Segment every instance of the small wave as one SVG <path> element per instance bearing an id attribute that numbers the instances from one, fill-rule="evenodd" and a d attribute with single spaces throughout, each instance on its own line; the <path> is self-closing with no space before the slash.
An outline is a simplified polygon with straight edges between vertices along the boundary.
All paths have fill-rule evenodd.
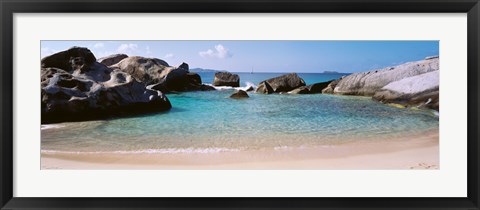
<path id="1" fill-rule="evenodd" d="M 41 130 L 54 129 L 65 127 L 66 126 L 60 125 L 51 124 L 47 124 L 45 125 L 41 125 Z"/>
<path id="2" fill-rule="evenodd" d="M 127 151 L 129 150 L 111 151 L 69 151 L 47 150 L 40 151 L 45 154 L 190 154 L 194 153 L 201 154 L 217 153 L 226 152 L 237 152 L 241 151 L 240 149 L 220 148 L 185 148 L 181 149 L 177 148 L 167 148 L 163 149 L 151 149 L 139 150 L 135 150 Z"/>
<path id="3" fill-rule="evenodd" d="M 251 87 L 253 87 L 253 89 L 256 89 L 257 86 L 254 83 L 250 82 L 246 81 L 248 82 L 245 82 L 245 86 L 241 87 L 222 86 L 214 86 L 211 84 L 206 83 L 205 85 L 208 85 L 213 87 L 217 90 L 242 90 L 246 91 L 247 90 Z"/>

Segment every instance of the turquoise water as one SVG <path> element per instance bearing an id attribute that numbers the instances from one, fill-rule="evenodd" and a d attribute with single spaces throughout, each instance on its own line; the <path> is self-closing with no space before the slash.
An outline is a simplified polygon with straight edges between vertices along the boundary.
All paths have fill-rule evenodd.
<path id="1" fill-rule="evenodd" d="M 42 151 L 96 152 L 164 152 L 168 153 L 185 152 L 207 152 L 230 151 L 267 148 L 276 148 L 327 145 L 342 143 L 350 141 L 386 140 L 407 134 L 418 134 L 434 128 L 438 128 L 438 117 L 428 111 L 423 111 L 395 108 L 373 101 L 368 97 L 357 97 L 316 94 L 312 95 L 294 95 L 278 94 L 266 95 L 249 93 L 250 98 L 236 100 L 227 97 L 236 90 L 232 89 L 222 89 L 217 91 L 195 92 L 168 95 L 173 107 L 170 111 L 148 115 L 99 121 L 79 122 L 48 125 L 52 128 L 42 130 Z M 309 75 L 300 75 L 308 84 L 336 79 L 342 75 L 307 74 Z M 253 74 L 240 75 L 243 85 L 248 82 L 257 84 L 258 82 L 276 76 L 272 74 L 257 75 Z M 206 73 L 201 74 L 204 83 L 210 83 L 213 78 Z"/>

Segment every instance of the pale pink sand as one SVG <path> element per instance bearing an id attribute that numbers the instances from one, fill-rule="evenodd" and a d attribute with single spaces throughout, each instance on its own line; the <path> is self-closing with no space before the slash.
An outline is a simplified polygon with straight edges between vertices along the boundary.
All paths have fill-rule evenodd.
<path id="1" fill-rule="evenodd" d="M 153 154 L 60 154 L 42 153 L 41 164 L 41 169 L 166 169 L 439 169 L 439 139 L 438 128 L 416 136 L 406 136 L 396 139 L 390 139 L 386 141 L 360 142 L 310 148 L 295 148 L 230 152 L 211 153 Z"/>

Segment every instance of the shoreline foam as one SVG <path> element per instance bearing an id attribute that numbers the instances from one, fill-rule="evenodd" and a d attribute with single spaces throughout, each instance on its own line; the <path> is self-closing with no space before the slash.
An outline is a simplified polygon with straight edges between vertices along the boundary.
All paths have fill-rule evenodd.
<path id="1" fill-rule="evenodd" d="M 355 142 L 336 145 L 326 145 L 315 147 L 298 147 L 294 148 L 282 147 L 268 149 L 196 153 L 57 153 L 41 152 L 41 169 L 48 169 L 439 169 L 439 134 L 437 128 L 421 135 L 405 136 L 394 140 L 366 142 Z"/>

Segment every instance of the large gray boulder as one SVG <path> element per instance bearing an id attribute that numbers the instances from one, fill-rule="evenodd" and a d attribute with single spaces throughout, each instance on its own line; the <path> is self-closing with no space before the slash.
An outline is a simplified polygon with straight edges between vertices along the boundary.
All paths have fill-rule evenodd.
<path id="1" fill-rule="evenodd" d="M 390 103 L 401 104 L 405 106 L 409 106 L 422 107 L 439 110 L 439 71 L 434 71 L 411 77 L 405 78 L 401 80 L 390 83 L 384 87 L 373 96 L 374 99 L 380 101 L 384 103 Z"/>
<path id="2" fill-rule="evenodd" d="M 230 73 L 228 72 L 216 72 L 214 78 L 213 85 L 216 86 L 224 86 L 239 87 L 240 79 L 239 75 Z"/>
<path id="3" fill-rule="evenodd" d="M 100 63 L 96 62 L 93 55 L 87 48 L 72 48 L 71 49 L 57 53 L 42 59 L 41 78 L 41 103 L 42 123 L 49 123 L 69 121 L 77 121 L 98 119 L 144 113 L 163 111 L 171 108 L 171 104 L 165 95 L 160 91 L 148 89 L 129 74 L 118 70 L 113 70 Z M 58 67 L 67 68 L 62 69 Z"/>
<path id="4" fill-rule="evenodd" d="M 322 93 L 326 93 L 348 95 L 372 96 L 373 99 L 384 103 L 389 103 L 400 104 L 407 107 L 414 107 L 435 109 L 439 109 L 439 56 L 432 56 L 424 59 L 424 60 L 405 63 L 394 67 L 390 67 L 378 70 L 356 73 L 343 77 L 330 83 L 327 87 L 322 90 Z"/>
<path id="5" fill-rule="evenodd" d="M 326 88 L 333 80 L 332 81 L 322 82 L 300 87 L 288 92 L 290 94 L 313 94 L 322 93 L 322 90 Z"/>
<path id="6" fill-rule="evenodd" d="M 110 66 L 116 64 L 122 60 L 128 57 L 128 55 L 124 54 L 115 54 L 111 55 L 97 59 L 97 63 L 98 62 L 107 66 Z"/>
<path id="7" fill-rule="evenodd" d="M 111 67 L 127 73 L 131 75 L 136 79 L 146 85 L 154 84 L 160 82 L 166 75 L 170 71 L 164 71 L 169 67 L 168 63 L 160 59 L 154 58 L 147 58 L 139 56 L 131 56 L 122 60 L 118 63 L 111 66 Z"/>
<path id="8" fill-rule="evenodd" d="M 410 62 L 393 67 L 389 67 L 382 69 L 356 73 L 346 76 L 337 83 L 333 91 L 334 94 L 350 95 L 373 96 L 378 91 L 390 83 L 406 78 L 426 73 L 439 70 L 439 58 L 438 57 L 429 57 L 425 60 Z"/>
<path id="9" fill-rule="evenodd" d="M 151 89 L 159 90 L 165 93 L 183 91 L 193 91 L 216 90 L 212 87 L 202 84 L 201 77 L 197 74 L 189 71 L 189 67 L 187 63 L 183 63 L 177 67 L 169 66 L 169 64 L 162 60 L 154 58 L 146 58 L 138 56 L 133 56 L 126 58 L 111 67 L 130 74 L 137 80 L 147 86 L 153 88 Z"/>
<path id="10" fill-rule="evenodd" d="M 267 94 L 276 93 L 287 92 L 299 87 L 304 86 L 305 86 L 305 83 L 303 79 L 299 77 L 296 73 L 289 73 L 291 74 L 287 74 L 277 77 L 273 78 L 260 82 L 258 86 L 257 87 L 256 92 L 259 93 Z"/>

